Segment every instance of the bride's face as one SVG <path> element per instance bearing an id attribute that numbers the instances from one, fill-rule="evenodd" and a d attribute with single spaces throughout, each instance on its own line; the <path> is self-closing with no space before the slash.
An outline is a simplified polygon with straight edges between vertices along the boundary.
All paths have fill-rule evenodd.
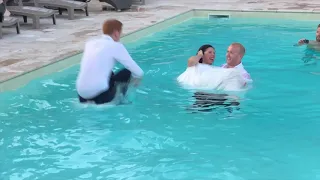
<path id="1" fill-rule="evenodd" d="M 215 57 L 215 50 L 213 48 L 209 47 L 209 49 L 208 47 L 204 53 L 203 58 L 202 56 L 203 62 L 203 63 L 207 64 L 211 64 L 209 65 L 213 64 Z"/>

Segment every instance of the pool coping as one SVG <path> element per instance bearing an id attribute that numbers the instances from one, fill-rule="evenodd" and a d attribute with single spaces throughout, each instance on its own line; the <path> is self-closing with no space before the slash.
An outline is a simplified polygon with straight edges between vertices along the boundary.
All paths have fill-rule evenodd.
<path id="1" fill-rule="evenodd" d="M 317 20 L 320 16 L 320 12 L 316 11 L 308 11 L 276 10 L 226 10 L 201 9 L 191 9 L 183 12 L 179 14 L 163 20 L 149 26 L 145 27 L 139 29 L 123 35 L 121 38 L 121 42 L 125 44 L 131 43 L 136 41 L 144 37 L 149 36 L 157 32 L 167 28 L 173 25 L 181 23 L 191 18 L 202 17 L 207 17 L 213 13 L 227 14 L 231 16 L 236 14 L 239 15 L 244 15 L 241 17 L 252 17 L 253 13 L 255 15 L 259 14 L 263 17 L 272 17 L 286 19 L 285 18 L 295 19 L 306 20 L 306 19 L 310 20 L 310 16 Z M 70 52 L 59 57 L 54 61 L 34 69 L 19 74 L 13 77 L 0 81 L 0 92 L 12 90 L 22 87 L 27 84 L 31 81 L 37 78 L 42 77 L 49 74 L 61 71 L 76 65 L 80 63 L 81 59 L 82 50 Z M 280 17 L 279 14 L 287 16 L 283 17 L 285 16 Z"/>

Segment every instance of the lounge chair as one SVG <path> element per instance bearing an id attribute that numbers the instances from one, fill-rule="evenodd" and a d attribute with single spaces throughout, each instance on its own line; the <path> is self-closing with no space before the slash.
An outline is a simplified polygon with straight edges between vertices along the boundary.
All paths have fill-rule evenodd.
<path id="1" fill-rule="evenodd" d="M 16 15 L 23 16 L 24 21 L 26 24 L 27 20 L 27 16 L 28 17 L 32 18 L 33 22 L 33 28 L 38 29 L 40 28 L 40 18 L 43 18 L 52 17 L 53 23 L 55 26 L 56 24 L 55 11 L 53 10 L 48 9 L 44 8 L 28 6 L 23 6 L 22 0 L 15 0 L 15 2 L 18 1 L 18 6 L 6 6 L 7 9 L 11 14 Z M 38 0 L 33 0 L 35 5 L 38 6 Z"/>
<path id="2" fill-rule="evenodd" d="M 0 23 L 0 40 L 2 37 L 2 27 L 5 27 L 16 26 L 17 35 L 18 34 L 20 34 L 20 28 L 19 19 L 14 17 L 4 17 L 3 21 L 4 22 Z"/>
<path id="3" fill-rule="evenodd" d="M 121 11 L 123 9 L 130 9 L 132 5 L 132 0 L 99 0 L 99 2 L 105 2 L 109 4 L 114 7 L 117 11 Z"/>
<path id="4" fill-rule="evenodd" d="M 67 9 L 68 13 L 68 19 L 72 20 L 73 18 L 74 20 L 74 13 L 75 9 L 84 9 L 87 17 L 88 15 L 89 17 L 88 10 L 88 6 L 87 2 L 81 2 L 69 0 L 38 0 L 38 4 L 41 6 L 46 6 L 56 8 L 58 8 L 60 16 L 61 14 L 62 16 L 62 9 Z"/>

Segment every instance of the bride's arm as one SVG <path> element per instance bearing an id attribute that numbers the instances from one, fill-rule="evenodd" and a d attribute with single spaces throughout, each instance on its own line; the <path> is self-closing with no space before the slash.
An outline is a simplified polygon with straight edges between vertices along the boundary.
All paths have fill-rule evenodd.
<path id="1" fill-rule="evenodd" d="M 198 56 L 193 56 L 188 59 L 188 67 L 194 66 L 198 64 L 200 59 L 202 58 L 202 55 L 196 55 Z"/>

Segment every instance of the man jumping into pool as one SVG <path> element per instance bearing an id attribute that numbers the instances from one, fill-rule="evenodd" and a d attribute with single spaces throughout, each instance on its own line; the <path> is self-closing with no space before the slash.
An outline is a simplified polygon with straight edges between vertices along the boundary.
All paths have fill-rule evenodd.
<path id="1" fill-rule="evenodd" d="M 80 103 L 93 102 L 96 104 L 102 104 L 110 102 L 115 98 L 118 86 L 123 96 L 126 96 L 127 89 L 130 82 L 137 86 L 144 74 L 143 71 L 131 57 L 123 44 L 119 43 L 122 30 L 122 24 L 119 20 L 111 19 L 104 22 L 102 31 L 103 31 L 102 37 L 89 40 L 86 44 L 85 47 L 78 76 L 76 83 L 76 87 Z M 116 73 L 115 74 L 112 70 L 117 62 L 121 63 L 125 68 Z"/>

